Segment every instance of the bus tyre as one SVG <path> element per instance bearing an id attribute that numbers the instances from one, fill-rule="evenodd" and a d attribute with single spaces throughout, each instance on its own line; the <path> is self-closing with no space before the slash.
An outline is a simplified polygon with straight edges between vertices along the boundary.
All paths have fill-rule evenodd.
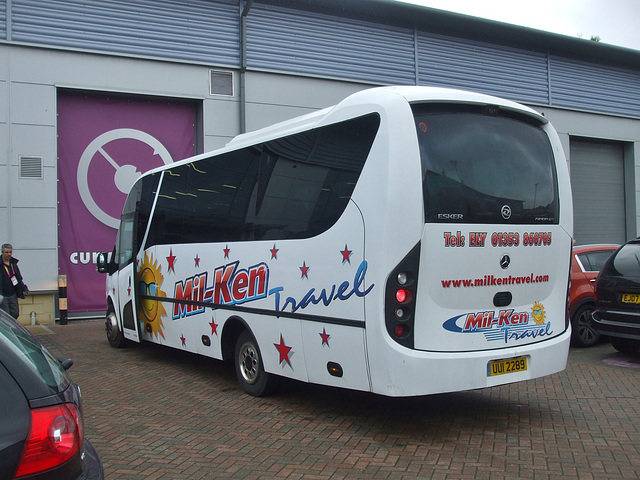
<path id="1" fill-rule="evenodd" d="M 273 391 L 275 380 L 273 376 L 265 372 L 261 355 L 256 341 L 250 331 L 244 330 L 239 336 L 236 343 L 235 354 L 235 366 L 237 378 L 240 385 L 247 394 L 258 397 L 269 395 Z"/>
<path id="2" fill-rule="evenodd" d="M 122 331 L 118 323 L 118 321 L 114 311 L 110 309 L 107 314 L 105 323 L 105 327 L 107 338 L 111 346 L 115 348 L 121 348 L 125 346 L 125 339 Z"/>

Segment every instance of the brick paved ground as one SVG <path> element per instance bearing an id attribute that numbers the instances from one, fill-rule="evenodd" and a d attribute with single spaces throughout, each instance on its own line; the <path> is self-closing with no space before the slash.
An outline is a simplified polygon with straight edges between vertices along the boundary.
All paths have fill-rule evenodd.
<path id="1" fill-rule="evenodd" d="M 73 357 L 75 363 L 70 372 L 83 391 L 86 433 L 100 454 L 108 480 L 161 479 L 338 479 L 345 478 L 388 479 L 638 479 L 640 473 L 640 358 L 620 355 L 608 344 L 585 350 L 572 350 L 567 371 L 543 379 L 492 389 L 408 399 L 392 399 L 361 393 L 293 383 L 277 396 L 259 399 L 245 395 L 237 385 L 232 366 L 152 345 L 116 350 L 107 345 L 101 322 L 85 322 L 39 329 L 37 335 L 56 355 Z"/>

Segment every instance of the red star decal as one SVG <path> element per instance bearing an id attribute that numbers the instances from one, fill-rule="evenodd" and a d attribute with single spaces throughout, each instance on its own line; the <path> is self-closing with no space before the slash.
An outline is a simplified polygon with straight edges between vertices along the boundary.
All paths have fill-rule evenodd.
<path id="1" fill-rule="evenodd" d="M 186 346 L 186 339 L 182 333 L 180 339 L 181 341 L 183 346 Z"/>
<path id="2" fill-rule="evenodd" d="M 299 267 L 301 271 L 301 278 L 305 278 L 305 276 L 308 280 L 308 272 L 310 269 L 310 267 L 306 266 L 306 262 L 303 262 L 303 266 L 301 267 Z"/>
<path id="3" fill-rule="evenodd" d="M 279 362 L 281 365 L 284 360 L 291 368 L 291 364 L 289 358 L 289 354 L 293 347 L 286 346 L 281 333 L 280 340 L 279 344 L 274 343 L 275 348 L 279 351 Z"/>
<path id="4" fill-rule="evenodd" d="M 172 253 L 172 249 L 170 249 L 170 255 L 167 257 L 166 258 L 168 262 L 168 267 L 167 272 L 172 271 L 175 273 L 174 264 L 176 258 Z"/>
<path id="5" fill-rule="evenodd" d="M 321 336 L 322 340 L 322 345 L 325 345 L 329 346 L 328 339 L 329 341 L 330 335 L 326 333 L 325 328 L 323 328 L 323 332 L 318 334 Z"/>
<path id="6" fill-rule="evenodd" d="M 277 259 L 277 252 L 280 250 L 276 248 L 275 244 L 274 244 L 272 249 L 270 250 L 271 254 L 271 259 Z"/>
<path id="7" fill-rule="evenodd" d="M 224 252 L 224 258 L 227 259 L 229 258 L 230 248 L 229 250 L 228 246 L 227 244 L 223 250 Z"/>
<path id="8" fill-rule="evenodd" d="M 212 316 L 212 320 L 209 324 L 211 327 L 212 331 L 211 333 L 216 335 L 217 337 L 217 330 L 218 324 L 215 323 L 215 320 Z"/>
<path id="9" fill-rule="evenodd" d="M 348 262 L 350 265 L 350 255 L 352 254 L 352 250 L 348 250 L 347 244 L 345 244 L 345 246 L 344 250 L 340 252 L 342 255 L 342 263 Z"/>
<path id="10" fill-rule="evenodd" d="M 198 255 L 196 253 L 196 257 L 194 258 L 195 266 L 195 267 L 199 267 L 200 261 L 200 259 Z"/>

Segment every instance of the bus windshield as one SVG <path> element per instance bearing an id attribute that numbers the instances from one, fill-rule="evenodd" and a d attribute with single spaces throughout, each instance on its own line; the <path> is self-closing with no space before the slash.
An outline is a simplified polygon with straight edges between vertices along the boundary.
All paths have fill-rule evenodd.
<path id="1" fill-rule="evenodd" d="M 413 109 L 419 142 L 422 169 L 425 222 L 537 224 L 558 224 L 558 190 L 555 174 L 553 151 L 546 133 L 526 117 L 498 114 L 495 108 L 458 106 L 414 105 Z"/>

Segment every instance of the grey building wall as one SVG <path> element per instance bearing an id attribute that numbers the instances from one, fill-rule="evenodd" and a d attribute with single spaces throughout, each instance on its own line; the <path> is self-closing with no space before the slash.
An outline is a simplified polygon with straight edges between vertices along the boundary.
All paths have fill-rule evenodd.
<path id="1" fill-rule="evenodd" d="M 187 4 L 170 0 L 123 2 L 52 0 L 0 0 L 0 241 L 11 241 L 32 291 L 57 289 L 57 178 L 56 101 L 58 88 L 188 99 L 201 104 L 201 149 L 210 150 L 221 146 L 243 129 L 252 130 L 333 104 L 357 90 L 380 84 L 408 83 L 466 88 L 518 100 L 543 112 L 557 127 L 568 158 L 572 138 L 592 138 L 622 142 L 624 148 L 627 237 L 638 235 L 640 187 L 640 52 L 625 52 L 575 39 L 560 39 L 553 35 L 531 34 L 520 29 L 444 16 L 455 28 L 444 31 L 437 26 L 444 18 L 413 7 L 394 7 L 392 19 L 362 14 L 364 1 L 342 2 L 352 9 L 321 8 L 341 2 L 256 0 L 248 14 L 243 31 L 241 14 L 244 3 L 233 0 L 195 0 Z M 233 73 L 233 96 L 211 95 L 209 82 L 211 69 Z M 18 173 L 20 155 L 42 156 L 44 167 L 42 179 L 20 179 Z M 242 31 L 246 34 L 247 57 L 242 54 Z M 392 2 L 370 1 L 383 9 Z"/>
<path id="2" fill-rule="evenodd" d="M 31 290 L 57 290 L 57 157 L 56 112 L 57 92 L 59 88 L 195 99 L 202 102 L 205 127 L 204 148 L 211 149 L 222 145 L 238 132 L 237 98 L 209 96 L 209 68 L 201 66 L 52 50 L 19 46 L 0 45 L 0 167 L 0 237 L 14 244 L 16 257 L 23 257 L 21 265 L 24 276 L 29 279 Z M 43 179 L 20 179 L 18 169 L 20 155 L 39 156 L 43 158 Z"/>
<path id="3" fill-rule="evenodd" d="M 387 0 L 193 0 L 187 3 L 174 0 L 103 1 L 99 0 L 0 0 L 0 38 L 10 42 L 180 61 L 256 71 L 265 71 L 378 84 L 411 84 L 447 86 L 480 91 L 522 102 L 640 117 L 640 53 L 575 38 L 566 37 Z"/>
<path id="4" fill-rule="evenodd" d="M 240 132 L 238 89 L 239 73 L 233 70 L 235 96 L 210 95 L 209 87 L 210 66 L 21 46 L 0 45 L 0 173 L 0 242 L 13 242 L 15 257 L 22 258 L 21 267 L 32 291 L 57 290 L 57 135 L 56 113 L 57 93 L 59 89 L 140 95 L 197 100 L 201 105 L 202 130 L 203 137 L 201 149 L 208 151 L 222 146 Z M 333 104 L 367 85 L 310 78 L 301 78 L 265 73 L 248 74 L 246 81 L 246 111 L 247 129 L 252 130 Z M 43 179 L 19 178 L 19 156 L 43 157 Z"/>
<path id="5" fill-rule="evenodd" d="M 568 163 L 571 170 L 571 139 L 589 139 L 597 141 L 616 142 L 621 144 L 623 151 L 624 173 L 625 177 L 624 188 L 626 227 L 626 239 L 636 238 L 640 233 L 640 119 L 609 115 L 601 115 L 592 113 L 550 108 L 542 106 L 531 106 L 546 116 L 558 131 Z M 582 185 L 572 185 L 572 189 L 586 188 Z M 601 238 L 595 241 L 604 242 Z"/>

